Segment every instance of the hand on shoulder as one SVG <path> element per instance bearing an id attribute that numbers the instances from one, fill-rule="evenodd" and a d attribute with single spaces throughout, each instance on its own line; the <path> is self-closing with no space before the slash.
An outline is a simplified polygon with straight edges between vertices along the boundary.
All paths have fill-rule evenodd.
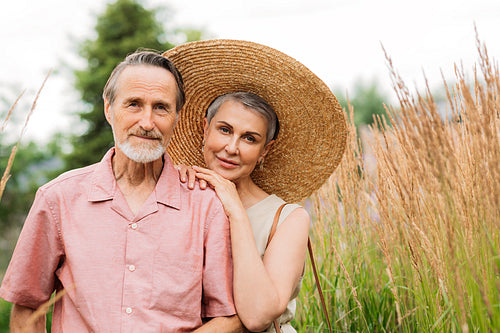
<path id="1" fill-rule="evenodd" d="M 181 164 L 173 166 L 178 170 L 179 176 L 179 178 L 182 183 L 188 183 L 188 188 L 190 189 L 194 189 L 195 185 L 195 181 L 198 180 L 199 182 L 199 187 L 203 190 L 207 188 L 207 183 L 206 181 L 202 179 L 198 179 L 196 176 L 196 172 L 193 168 L 192 166 L 188 166 Z"/>

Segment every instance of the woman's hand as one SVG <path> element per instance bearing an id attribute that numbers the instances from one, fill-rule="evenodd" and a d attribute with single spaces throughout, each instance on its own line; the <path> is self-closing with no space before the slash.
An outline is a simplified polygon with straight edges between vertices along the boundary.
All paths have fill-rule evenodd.
<path id="1" fill-rule="evenodd" d="M 187 180 L 188 184 L 188 188 L 190 189 L 194 189 L 195 179 L 196 181 L 196 172 L 192 167 L 180 164 L 175 166 L 179 173 L 179 177 L 181 182 L 185 183 Z M 199 179 L 199 185 L 200 189 L 206 189 L 207 185 L 206 181 L 202 179 Z"/>
<path id="2" fill-rule="evenodd" d="M 246 214 L 238 194 L 235 184 L 231 181 L 226 179 L 213 170 L 208 169 L 196 166 L 193 166 L 192 169 L 196 172 L 195 177 L 201 181 L 206 181 L 210 187 L 212 187 L 216 192 L 224 207 L 225 212 L 228 217 L 234 216 L 242 213 Z"/>

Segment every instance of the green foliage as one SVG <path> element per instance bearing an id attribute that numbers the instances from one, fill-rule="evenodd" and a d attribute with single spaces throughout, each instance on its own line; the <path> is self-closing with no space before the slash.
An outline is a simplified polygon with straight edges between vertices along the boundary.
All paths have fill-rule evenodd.
<path id="1" fill-rule="evenodd" d="M 12 304 L 0 298 L 0 333 L 9 333 L 9 326 L 10 314 L 12 306 Z M 52 306 L 47 314 L 47 319 L 46 324 L 47 332 L 51 332 L 52 314 Z"/>
<path id="2" fill-rule="evenodd" d="M 87 109 L 79 112 L 80 119 L 89 126 L 83 135 L 75 134 L 72 139 L 73 152 L 65 157 L 65 169 L 72 169 L 97 162 L 102 156 L 113 144 L 112 132 L 105 119 L 102 92 L 107 79 L 115 66 L 125 58 L 125 56 L 141 48 L 162 51 L 169 49 L 174 45 L 166 41 L 167 34 L 162 23 L 158 19 L 159 9 L 146 10 L 138 0 L 119 0 L 108 5 L 104 13 L 98 16 L 97 23 L 95 30 L 97 37 L 82 42 L 79 55 L 88 61 L 85 69 L 74 71 L 76 82 L 75 87 L 81 95 L 82 101 L 87 105 Z M 202 36 L 200 31 L 176 29 L 174 34 L 182 34 L 188 41 Z"/>
<path id="3" fill-rule="evenodd" d="M 9 333 L 9 320 L 10 316 L 11 304 L 7 302 L 2 299 L 0 299 L 0 333 Z"/>
<path id="4" fill-rule="evenodd" d="M 374 115 L 386 115 L 384 104 L 388 104 L 388 100 L 385 94 L 381 91 L 377 80 L 372 80 L 371 82 L 359 81 L 354 85 L 353 92 L 348 94 L 349 101 L 354 110 L 353 117 L 354 115 L 354 123 L 356 126 L 372 124 Z M 335 94 L 343 108 L 347 110 L 348 102 L 345 94 L 336 92 Z"/>
<path id="5" fill-rule="evenodd" d="M 11 177 L 7 183 L 5 190 L 2 197 L 2 202 L 0 206 L 0 228 L 16 225 L 21 225 L 34 198 L 35 193 L 38 187 L 52 178 L 52 172 L 60 168 L 62 164 L 61 157 L 61 150 L 57 135 L 48 145 L 41 146 L 32 141 L 21 144 L 17 152 L 11 171 Z M 2 164 L 1 169 L 4 170 L 12 150 L 12 145 L 4 145 L 0 144 L 0 160 Z"/>
<path id="6" fill-rule="evenodd" d="M 468 295 L 466 299 L 461 299 L 459 285 L 455 289 L 447 288 L 444 281 L 435 280 L 432 276 L 435 272 L 429 269 L 415 276 L 415 266 L 407 259 L 414 255 L 408 248 L 398 247 L 398 255 L 392 263 L 392 273 L 389 272 L 388 263 L 374 236 L 363 241 L 356 239 L 355 230 L 345 233 L 338 229 L 332 216 L 325 217 L 334 229 L 322 240 L 312 235 L 312 239 L 315 257 L 330 318 L 334 332 L 500 332 L 500 292 L 499 283 L 500 261 L 497 248 L 490 244 L 482 244 L 486 248 L 479 250 L 495 260 L 481 264 L 484 276 L 480 279 L 468 265 L 450 267 L 451 271 L 457 269 Z M 310 264 L 308 261 L 297 305 L 297 315 L 292 324 L 298 332 L 322 333 L 328 331 Z M 340 257 L 336 256 L 332 243 L 342 247 Z M 466 319 L 468 331 L 460 324 L 462 314 Z M 464 302 L 465 312 L 460 314 L 460 302 Z M 345 234 L 353 239 L 345 239 Z"/>

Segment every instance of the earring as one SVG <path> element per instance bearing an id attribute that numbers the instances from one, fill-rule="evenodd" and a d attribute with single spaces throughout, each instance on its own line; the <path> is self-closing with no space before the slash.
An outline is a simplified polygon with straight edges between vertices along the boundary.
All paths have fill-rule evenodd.
<path id="1" fill-rule="evenodd" d="M 258 165 L 259 169 L 259 170 L 263 170 L 264 168 L 263 169 L 264 158 L 261 158 L 259 161 L 259 167 Z"/>
<path id="2" fill-rule="evenodd" d="M 204 152 L 205 139 L 204 141 L 203 139 L 202 144 L 201 152 Z"/>

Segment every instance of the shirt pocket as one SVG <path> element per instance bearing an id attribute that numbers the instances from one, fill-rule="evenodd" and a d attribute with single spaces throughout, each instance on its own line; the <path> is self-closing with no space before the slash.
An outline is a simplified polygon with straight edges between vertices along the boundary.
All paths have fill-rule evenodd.
<path id="1" fill-rule="evenodd" d="M 152 280 L 151 309 L 153 310 L 175 315 L 176 314 L 192 318 L 200 318 L 201 314 L 202 286 L 203 260 L 203 246 L 196 246 L 194 242 L 185 240 L 182 236 L 175 239 L 168 237 L 170 239 L 165 239 L 154 254 Z"/>

